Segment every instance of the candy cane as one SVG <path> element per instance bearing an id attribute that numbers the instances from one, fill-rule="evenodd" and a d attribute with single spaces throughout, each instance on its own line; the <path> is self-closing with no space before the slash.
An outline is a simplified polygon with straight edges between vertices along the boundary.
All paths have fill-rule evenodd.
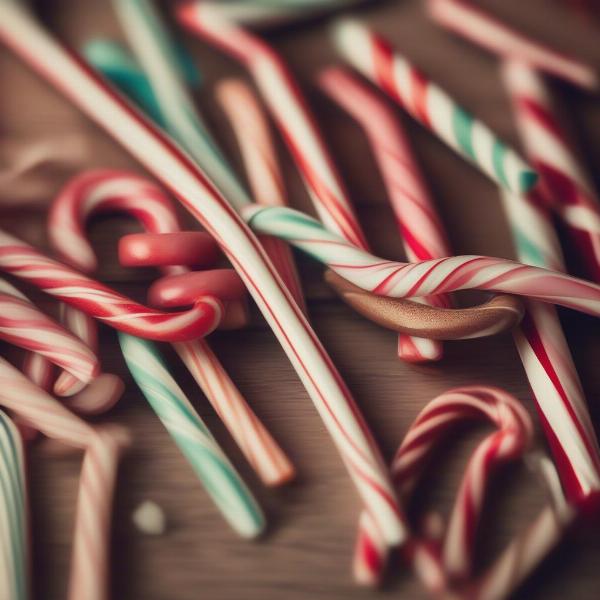
<path id="1" fill-rule="evenodd" d="M 592 66 L 572 56 L 561 53 L 542 43 L 531 39 L 486 12 L 471 2 L 462 0 L 427 0 L 427 6 L 429 14 L 435 22 L 464 38 L 500 56 L 525 61 L 533 67 L 586 89 L 598 89 L 598 77 Z"/>
<path id="2" fill-rule="evenodd" d="M 119 339 L 124 358 L 131 373 L 142 392 L 198 475 L 209 494 L 225 518 L 238 533 L 245 537 L 254 537 L 260 534 L 264 527 L 264 518 L 258 505 L 233 466 L 229 461 L 165 366 L 154 345 L 147 341 L 127 335 L 120 334 Z"/>
<path id="3" fill-rule="evenodd" d="M 306 253 L 358 287 L 376 294 L 395 298 L 420 297 L 453 292 L 458 290 L 477 289 L 525 296 L 542 301 L 563 306 L 596 316 L 600 314 L 600 286 L 596 284 L 561 273 L 504 259 L 474 255 L 456 256 L 413 263 L 390 261 L 376 257 L 352 245 L 323 227 L 318 221 L 303 213 L 288 208 L 252 206 L 244 212 L 245 218 L 253 229 L 259 232 L 280 237 Z"/>
<path id="4" fill-rule="evenodd" d="M 67 371 L 82 382 L 87 383 L 99 374 L 99 365 L 97 357 L 91 349 L 38 309 L 20 292 L 6 281 L 0 278 L 0 338 L 27 350 L 40 354 Z M 65 390 L 59 385 L 55 385 L 55 391 L 59 394 Z"/>
<path id="5" fill-rule="evenodd" d="M 388 474 L 374 441 L 348 390 L 324 349 L 277 275 L 261 248 L 259 242 L 235 212 L 196 166 L 163 132 L 157 129 L 110 88 L 71 52 L 62 46 L 40 26 L 26 9 L 10 1 L 2 0 L 3 17 L 0 23 L 0 39 L 104 128 L 127 149 L 172 192 L 215 238 L 233 263 L 295 367 L 339 450 L 361 497 L 386 535 L 388 543 L 400 542 L 406 533 Z"/>
<path id="6" fill-rule="evenodd" d="M 71 180 L 51 205 L 48 218 L 48 234 L 53 246 L 66 261 L 87 271 L 98 262 L 85 233 L 86 222 L 96 213 L 110 210 L 122 212 L 136 217 L 148 231 L 158 234 L 176 234 L 177 238 L 169 243 L 168 260 L 172 264 L 185 265 L 187 260 L 198 262 L 207 244 L 202 234 L 196 232 L 191 241 L 196 242 L 195 253 L 187 236 L 188 243 L 181 247 L 182 255 L 177 255 L 178 239 L 182 235 L 174 206 L 159 187 L 141 177 L 118 171 L 90 171 Z M 199 339 L 189 342 L 173 345 L 176 350 L 252 466 L 264 482 L 270 485 L 279 485 L 294 477 L 294 467 L 247 403 L 207 343 Z M 142 236 L 135 236 L 134 247 L 146 265 L 161 263 L 165 253 L 164 245 L 159 247 L 160 253 L 152 252 L 143 246 Z M 181 273 L 186 271 L 185 267 L 166 267 L 166 272 Z M 241 293 L 245 295 L 245 288 L 236 273 L 230 272 L 238 280 Z M 129 255 L 129 265 L 135 264 L 134 256 Z M 207 294 L 197 293 L 191 303 L 197 298 Z M 126 255 L 121 244 L 120 255 Z M 221 297 L 213 286 L 213 293 Z M 160 241 L 155 235 L 152 240 Z"/>
<path id="7" fill-rule="evenodd" d="M 58 440 L 76 448 L 85 449 L 94 432 L 91 426 L 72 413 L 46 392 L 34 384 L 17 369 L 5 360 L 0 357 L 0 405 L 13 412 L 29 425 L 34 427 L 48 437 Z"/>
<path id="8" fill-rule="evenodd" d="M 280 57 L 265 43 L 256 36 L 225 19 L 218 8 L 206 6 L 202 3 L 190 3 L 179 6 L 177 16 L 182 25 L 206 39 L 242 62 L 249 70 L 270 112 L 282 134 L 298 167 L 315 208 L 320 218 L 325 225 L 359 247 L 366 248 L 367 243 L 321 135 L 297 84 L 289 70 Z"/>
<path id="9" fill-rule="evenodd" d="M 476 529 L 485 496 L 487 484 L 493 471 L 503 463 L 519 456 L 531 441 L 533 430 L 528 414 L 514 397 L 496 388 L 478 387 L 465 387 L 448 391 L 431 401 L 419 414 L 409 429 L 391 464 L 391 471 L 400 496 L 406 498 L 410 495 L 432 451 L 456 424 L 465 420 L 483 418 L 498 426 L 498 431 L 490 435 L 480 443 L 469 460 L 452 510 L 440 560 L 444 575 L 466 575 L 470 569 Z M 388 550 L 376 529 L 370 526 L 367 514 L 361 517 L 354 564 L 355 578 L 364 585 L 378 583 L 386 563 Z M 429 564 L 417 560 L 423 558 L 425 549 L 421 547 L 413 558 L 417 569 L 422 568 L 421 576 L 435 589 L 442 584 L 439 576 L 432 577 Z"/>
<path id="10" fill-rule="evenodd" d="M 251 191 L 256 203 L 268 205 L 288 205 L 285 184 L 271 136 L 266 116 L 250 87 L 240 80 L 231 79 L 220 83 L 217 87 L 216 95 L 235 133 L 240 149 Z M 271 237 L 260 239 L 277 270 L 299 306 L 306 312 L 306 306 L 298 273 L 289 247 L 279 240 Z"/>
<path id="11" fill-rule="evenodd" d="M 514 112 L 527 154 L 539 172 L 541 188 L 569 229 L 580 251 L 580 255 L 594 281 L 600 281 L 600 205 L 589 178 L 584 172 L 563 126 L 554 111 L 550 94 L 541 77 L 526 65 L 512 61 L 503 63 L 502 72 L 504 82 L 512 101 Z"/>
<path id="12" fill-rule="evenodd" d="M 0 411 L 0 597 L 9 600 L 26 600 L 30 597 L 29 570 L 29 554 L 28 507 L 23 442 L 17 428 L 4 412 Z"/>
<path id="13" fill-rule="evenodd" d="M 0 269 L 5 271 L 40 288 L 45 292 L 111 326 L 117 329 L 156 340 L 173 341 L 182 341 L 209 334 L 217 325 L 222 315 L 222 306 L 216 298 L 207 297 L 199 299 L 191 310 L 179 313 L 165 313 L 143 306 L 112 290 L 106 286 L 44 255 L 28 244 L 0 230 Z"/>
<path id="14" fill-rule="evenodd" d="M 409 141 L 398 120 L 386 104 L 374 93 L 344 69 L 330 68 L 322 73 L 319 79 L 321 86 L 329 96 L 351 115 L 365 131 L 381 172 L 397 221 L 407 258 L 410 262 L 443 257 L 451 255 L 443 226 L 431 201 L 413 154 Z M 439 360 L 442 355 L 442 346 L 438 341 L 399 335 L 398 355 L 408 361 Z M 450 307 L 450 299 L 444 296 L 436 296 L 423 301 L 433 306 Z"/>
<path id="15" fill-rule="evenodd" d="M 485 125 L 456 103 L 448 94 L 419 71 L 405 58 L 392 48 L 385 39 L 369 30 L 366 26 L 357 21 L 346 19 L 337 23 L 333 31 L 334 42 L 339 52 L 349 63 L 383 90 L 398 103 L 415 119 L 502 187 L 516 193 L 526 193 L 536 182 L 537 176 L 531 167 L 513 150 L 507 146 Z"/>
<path id="16" fill-rule="evenodd" d="M 84 456 L 81 472 L 75 518 L 74 534 L 68 595 L 69 600 L 108 600 L 111 596 L 109 587 L 111 514 L 119 460 L 122 453 L 131 443 L 130 435 L 126 429 L 116 425 L 107 425 L 97 428 L 89 444 Z"/>

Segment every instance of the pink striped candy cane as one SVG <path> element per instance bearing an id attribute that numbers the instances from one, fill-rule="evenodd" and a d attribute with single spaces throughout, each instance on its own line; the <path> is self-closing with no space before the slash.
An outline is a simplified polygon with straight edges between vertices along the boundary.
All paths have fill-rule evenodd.
<path id="1" fill-rule="evenodd" d="M 380 169 L 397 222 L 407 257 L 410 262 L 443 257 L 451 255 L 444 229 L 431 200 L 415 160 L 407 137 L 399 121 L 387 104 L 358 79 L 342 68 L 330 68 L 323 72 L 319 79 L 322 88 L 356 120 L 366 133 Z M 426 360 L 439 360 L 442 356 L 442 346 L 440 342 L 400 334 L 398 346 L 399 356 L 410 362 L 418 362 Z M 434 297 L 422 299 L 425 304 L 447 308 L 451 306 L 449 296 L 438 295 Z"/>
<path id="2" fill-rule="evenodd" d="M 91 426 L 72 413 L 55 399 L 28 379 L 17 369 L 5 360 L 0 357 L 0 404 L 13 412 L 30 426 L 34 427 L 48 437 L 58 440 L 73 447 L 85 449 L 94 432 Z"/>
<path id="3" fill-rule="evenodd" d="M 222 315 L 222 306 L 216 298 L 201 298 L 191 310 L 179 313 L 165 313 L 143 306 L 112 290 L 106 286 L 44 255 L 28 244 L 0 230 L 0 270 L 3 270 L 40 288 L 47 293 L 93 316 L 103 322 L 115 328 L 137 336 L 162 341 L 181 341 L 209 334 L 217 325 Z"/>
<path id="4" fill-rule="evenodd" d="M 95 430 L 84 456 L 81 472 L 76 511 L 68 596 L 69 600 L 108 600 L 111 596 L 109 587 L 111 514 L 119 460 L 122 453 L 131 443 L 130 433 L 124 428 L 117 425 L 104 425 Z"/>
<path id="5" fill-rule="evenodd" d="M 64 260 L 87 271 L 98 262 L 85 233 L 86 222 L 99 212 L 116 211 L 135 216 L 149 232 L 157 234 L 173 234 L 181 231 L 174 206 L 158 186 L 138 176 L 118 171 L 90 171 L 71 180 L 51 205 L 48 220 L 48 233 L 53 246 Z M 173 345 L 177 352 L 252 466 L 267 485 L 280 485 L 294 477 L 294 467 L 273 438 L 249 406 L 207 343 L 201 339 Z M 191 252 L 188 246 L 183 247 L 183 256 L 178 256 L 172 242 L 170 252 L 174 264 L 184 265 L 187 258 L 197 259 L 198 253 Z M 145 264 L 162 263 L 159 257 L 143 248 L 141 236 L 135 236 Z M 169 267 L 163 269 L 168 273 L 182 274 L 187 270 L 185 266 Z M 207 294 L 195 294 L 195 298 Z M 89 325 L 94 325 L 88 318 Z"/>
<path id="6" fill-rule="evenodd" d="M 217 87 L 216 94 L 221 106 L 226 114 L 236 136 L 244 163 L 250 188 L 255 201 L 260 204 L 280 206 L 288 204 L 287 193 L 271 135 L 267 118 L 251 88 L 241 80 L 230 79 L 220 83 Z M 299 306 L 306 314 L 306 307 L 298 272 L 290 248 L 283 242 L 272 237 L 265 237 L 260 240 L 277 270 Z"/>
<path id="7" fill-rule="evenodd" d="M 598 77 L 594 67 L 574 57 L 557 51 L 539 41 L 534 41 L 467 0 L 428 0 L 427 5 L 431 17 L 439 24 L 466 39 L 494 53 L 504 57 L 523 61 L 535 68 L 560 78 L 585 89 L 598 89 Z"/>
<path id="8" fill-rule="evenodd" d="M 511 98 L 516 119 L 527 154 L 540 174 L 541 189 L 565 223 L 573 236 L 591 278 L 600 282 L 600 205 L 589 178 L 584 172 L 571 142 L 553 108 L 550 94 L 541 77 L 525 64 L 512 61 L 503 63 L 502 71 L 503 79 Z"/>
<path id="9" fill-rule="evenodd" d="M 292 74 L 281 58 L 261 39 L 222 17 L 218 7 L 205 5 L 200 1 L 180 5 L 177 10 L 177 16 L 181 24 L 226 52 L 244 64 L 249 70 L 297 165 L 319 217 L 326 226 L 360 248 L 367 248 L 367 242 L 349 201 L 340 178 L 318 130 L 316 122 Z"/>
<path id="10" fill-rule="evenodd" d="M 38 309 L 19 291 L 4 280 L 0 279 L 0 338 L 20 347 L 45 357 L 53 363 L 65 369 L 77 379 L 86 384 L 99 374 L 99 365 L 97 357 L 91 349 Z M 47 368 L 38 374 L 40 379 L 45 385 L 48 375 Z M 64 390 L 55 385 L 55 391 L 59 393 Z"/>
<path id="11" fill-rule="evenodd" d="M 0 23 L 0 40 L 55 86 L 125 147 L 175 195 L 217 241 L 241 276 L 296 369 L 320 414 L 337 447 L 361 497 L 391 544 L 400 542 L 406 536 L 403 521 L 388 473 L 370 432 L 348 390 L 327 354 L 270 263 L 256 238 L 214 186 L 166 134 L 155 127 L 111 88 L 75 55 L 63 46 L 40 26 L 30 12 L 22 6 L 11 2 L 3 4 L 3 17 Z"/>
<path id="12" fill-rule="evenodd" d="M 488 436 L 479 444 L 468 463 L 452 510 L 443 546 L 439 551 L 426 542 L 408 543 L 413 564 L 430 590 L 438 593 L 447 584 L 447 576 L 462 577 L 469 575 L 477 525 L 483 504 L 488 481 L 497 467 L 520 456 L 531 441 L 533 430 L 529 415 L 515 398 L 503 391 L 495 388 L 473 386 L 450 390 L 428 403 L 410 427 L 391 464 L 391 471 L 400 496 L 407 500 L 424 469 L 432 451 L 457 423 L 472 419 L 486 419 L 498 427 L 498 431 Z M 389 550 L 378 536 L 377 530 L 370 525 L 368 515 L 362 515 L 354 563 L 355 578 L 363 584 L 373 584 L 379 581 L 387 560 Z"/>

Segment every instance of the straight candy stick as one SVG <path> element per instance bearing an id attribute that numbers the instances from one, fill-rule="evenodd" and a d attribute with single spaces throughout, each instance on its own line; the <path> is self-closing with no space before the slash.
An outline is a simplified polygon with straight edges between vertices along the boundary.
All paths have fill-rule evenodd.
<path id="1" fill-rule="evenodd" d="M 119 461 L 122 453 L 132 443 L 128 430 L 116 425 L 104 425 L 97 428 L 85 453 L 81 470 L 75 518 L 74 534 L 68 595 L 68 600 L 109 600 L 111 596 L 109 587 L 111 515 Z"/>
<path id="2" fill-rule="evenodd" d="M 568 227 L 579 250 L 581 258 L 590 277 L 600 283 L 600 205 L 589 176 L 584 173 L 572 143 L 553 106 L 550 92 L 542 78 L 526 64 L 508 60 L 502 66 L 503 80 L 512 102 L 513 110 L 526 152 L 540 174 L 540 189 L 553 208 Z"/>
<path id="3" fill-rule="evenodd" d="M 245 211 L 245 218 L 252 228 L 261 233 L 278 236 L 330 268 L 342 277 L 362 289 L 379 295 L 397 298 L 408 298 L 428 296 L 469 289 L 477 289 L 526 296 L 542 301 L 563 306 L 596 316 L 600 316 L 600 285 L 557 272 L 504 259 L 474 255 L 456 256 L 413 263 L 405 263 L 381 259 L 355 247 L 323 227 L 318 221 L 303 213 L 287 208 L 254 206 Z"/>
<path id="4" fill-rule="evenodd" d="M 443 226 L 431 201 L 413 154 L 409 141 L 396 116 L 381 98 L 359 80 L 342 68 L 330 68 L 321 73 L 319 80 L 321 86 L 329 96 L 351 115 L 365 132 L 375 155 L 395 215 L 406 255 L 409 261 L 413 262 L 451 255 Z M 410 362 L 417 362 L 441 359 L 443 351 L 440 342 L 400 334 L 398 341 L 398 355 Z M 424 298 L 422 303 L 449 308 L 451 304 L 449 297 L 439 295 L 432 298 Z"/>
<path id="5" fill-rule="evenodd" d="M 8 600 L 27 600 L 30 596 L 29 569 L 29 544 L 28 517 L 29 511 L 27 495 L 23 443 L 17 427 L 5 413 L 0 410 L 0 598 Z"/>
<path id="6" fill-rule="evenodd" d="M 109 87 L 78 58 L 62 46 L 40 26 L 26 9 L 7 0 L 0 0 L 4 17 L 0 23 L 0 39 L 54 85 L 125 147 L 173 193 L 219 243 L 234 265 L 282 345 L 310 395 L 338 449 L 361 497 L 391 544 L 400 542 L 405 537 L 405 529 L 387 470 L 369 430 L 343 381 L 317 338 L 272 267 L 255 236 L 195 164 L 161 131 L 156 128 Z"/>
<path id="7" fill-rule="evenodd" d="M 502 187 L 516 193 L 526 193 L 536 182 L 537 176 L 534 170 L 513 150 L 507 146 L 485 125 L 456 103 L 448 94 L 419 71 L 405 58 L 393 49 L 386 40 L 358 21 L 347 19 L 338 22 L 333 29 L 334 43 L 344 59 L 401 105 L 411 116 Z"/>
<path id="8" fill-rule="evenodd" d="M 242 62 L 249 70 L 259 90 L 297 165 L 319 217 L 326 226 L 361 248 L 367 248 L 367 242 L 330 155 L 307 103 L 289 68 L 271 47 L 256 36 L 224 18 L 218 8 L 205 6 L 202 2 L 183 4 L 177 9 L 177 17 L 181 24 Z"/>
<path id="9" fill-rule="evenodd" d="M 533 68 L 547 73 L 586 89 L 593 90 L 598 89 L 598 76 L 592 66 L 571 56 L 559 52 L 538 41 L 531 40 L 523 34 L 489 14 L 470 1 L 460 0 L 427 0 L 427 6 L 430 16 L 437 23 L 464 38 L 498 55 L 526 62 Z"/>
<path id="10" fill-rule="evenodd" d="M 48 218 L 48 234 L 53 246 L 66 261 L 88 272 L 98 262 L 86 236 L 85 225 L 97 212 L 110 211 L 123 212 L 137 218 L 147 231 L 162 235 L 177 234 L 174 241 L 170 241 L 169 253 L 177 265 L 185 265 L 185 260 L 177 256 L 177 248 L 180 244 L 180 227 L 175 208 L 163 190 L 145 178 L 123 171 L 97 170 L 81 174 L 70 181 L 52 203 Z M 251 409 L 205 340 L 195 340 L 173 345 L 195 379 L 252 466 L 267 485 L 279 485 L 293 478 L 294 468 L 279 446 Z M 164 272 L 180 275 L 189 271 L 185 266 L 166 266 Z M 156 256 L 145 250 L 141 253 L 147 266 L 160 262 Z M 197 261 L 201 259 L 198 255 L 206 246 L 203 234 L 195 232 L 203 242 L 190 257 Z M 245 295 L 245 288 L 234 271 L 228 271 L 236 278 Z M 206 294 L 197 293 L 194 299 Z"/>
<path id="11" fill-rule="evenodd" d="M 252 194 L 257 203 L 268 205 L 288 205 L 285 184 L 271 136 L 268 121 L 257 99 L 251 89 L 241 80 L 230 79 L 220 83 L 217 88 L 216 95 L 222 108 L 226 114 L 237 138 Z M 295 266 L 291 250 L 284 242 L 271 237 L 264 237 L 261 241 L 282 278 L 299 306 L 306 312 L 306 307 L 298 272 Z"/>
<path id="12" fill-rule="evenodd" d="M 256 502 L 238 474 L 172 377 L 168 372 L 154 345 L 149 342 L 128 335 L 120 334 L 119 339 L 124 358 L 131 373 L 141 390 L 203 483 L 207 491 L 225 518 L 240 535 L 251 538 L 260 534 L 264 527 L 264 518 Z"/>

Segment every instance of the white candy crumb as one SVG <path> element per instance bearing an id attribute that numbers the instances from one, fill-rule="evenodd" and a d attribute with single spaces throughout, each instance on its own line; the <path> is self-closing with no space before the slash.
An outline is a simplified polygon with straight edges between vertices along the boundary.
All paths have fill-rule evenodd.
<path id="1" fill-rule="evenodd" d="M 166 527 L 166 520 L 164 512 L 160 506 L 154 502 L 148 500 L 143 502 L 137 507 L 133 513 L 132 518 L 134 524 L 141 533 L 148 535 L 153 535 L 158 536 L 164 534 Z"/>

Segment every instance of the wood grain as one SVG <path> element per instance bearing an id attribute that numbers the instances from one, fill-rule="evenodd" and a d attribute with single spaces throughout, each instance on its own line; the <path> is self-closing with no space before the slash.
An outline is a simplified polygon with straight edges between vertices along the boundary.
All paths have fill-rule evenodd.
<path id="1" fill-rule="evenodd" d="M 323 426 L 287 360 L 258 313 L 247 330 L 213 335 L 210 341 L 254 408 L 297 464 L 299 480 L 281 491 L 263 490 L 208 405 L 172 353 L 167 353 L 175 374 L 262 502 L 271 521 L 267 537 L 253 545 L 237 539 L 218 515 L 187 465 L 128 377 L 125 398 L 106 418 L 129 424 L 137 442 L 123 464 L 116 501 L 114 533 L 114 599 L 160 600 L 284 598 L 361 599 L 398 595 L 418 599 L 426 597 L 404 566 L 396 563 L 382 592 L 358 590 L 351 581 L 350 562 L 359 504 Z M 532 410 L 529 390 L 510 336 L 446 344 L 446 359 L 435 365 L 416 367 L 400 363 L 395 356 L 396 336 L 360 319 L 336 299 L 322 283 L 320 267 L 298 257 L 313 324 L 354 393 L 388 459 L 392 455 L 405 430 L 425 402 L 449 387 L 471 383 L 499 385 L 514 393 Z M 517 142 L 507 100 L 500 86 L 494 58 L 434 27 L 426 18 L 420 1 L 379 2 L 358 12 L 389 37 L 431 75 L 507 139 Z M 403 256 L 381 182 L 365 142 L 355 125 L 315 91 L 311 81 L 318 70 L 336 60 L 326 36 L 326 23 L 318 22 L 269 35 L 300 77 L 330 143 L 374 250 L 391 258 Z M 0 53 L 0 140 L 19 140 L 33 144 L 49 135 L 82 137 L 86 147 L 75 165 L 39 174 L 45 185 L 36 199 L 44 205 L 69 177 L 84 167 L 138 167 L 99 130 L 2 49 Z M 456 251 L 513 257 L 509 236 L 494 186 L 412 122 L 406 122 Z M 51 459 L 34 447 L 30 461 L 36 599 L 58 600 L 65 597 L 79 459 Z M 600 549 L 596 526 L 576 531 L 518 594 L 521 598 L 598 598 Z M 482 528 L 477 560 L 483 565 L 519 528 L 524 527 L 546 499 L 542 490 L 524 469 L 517 466 L 500 474 Z M 600 63 L 597 37 L 548 1 L 494 1 L 481 2 L 533 34 Z M 77 47 L 90 37 L 100 35 L 120 36 L 107 1 L 46 0 L 37 3 L 45 21 L 62 37 Z M 599 322 L 590 318 L 564 311 L 564 321 L 596 423 L 600 419 Z M 448 509 L 466 456 L 483 431 L 471 428 L 458 432 L 449 452 L 437 459 L 417 503 Z M 131 222 L 103 217 L 92 228 L 92 236 L 102 258 L 101 278 L 142 299 L 153 272 L 119 269 L 114 245 L 119 234 L 136 229 Z M 215 79 L 240 73 L 238 67 L 201 43 L 182 35 L 197 59 L 206 80 L 197 98 L 237 167 L 239 163 L 231 133 L 211 97 Z M 592 173 L 600 173 L 600 106 L 597 99 L 553 83 L 567 111 Z M 166 510 L 169 532 L 161 538 L 142 537 L 131 524 L 131 512 L 144 499 L 154 499 Z M 43 208 L 2 214 L 2 226 L 44 247 Z M 113 332 L 103 328 L 101 339 L 105 369 L 126 375 Z M 281 150 L 293 205 L 309 210 L 308 199 L 286 154 Z M 51 310 L 51 303 L 36 293 L 32 295 Z M 0 192 L 3 199 L 11 191 L 5 187 Z M 570 254 L 574 272 L 580 267 Z"/>

